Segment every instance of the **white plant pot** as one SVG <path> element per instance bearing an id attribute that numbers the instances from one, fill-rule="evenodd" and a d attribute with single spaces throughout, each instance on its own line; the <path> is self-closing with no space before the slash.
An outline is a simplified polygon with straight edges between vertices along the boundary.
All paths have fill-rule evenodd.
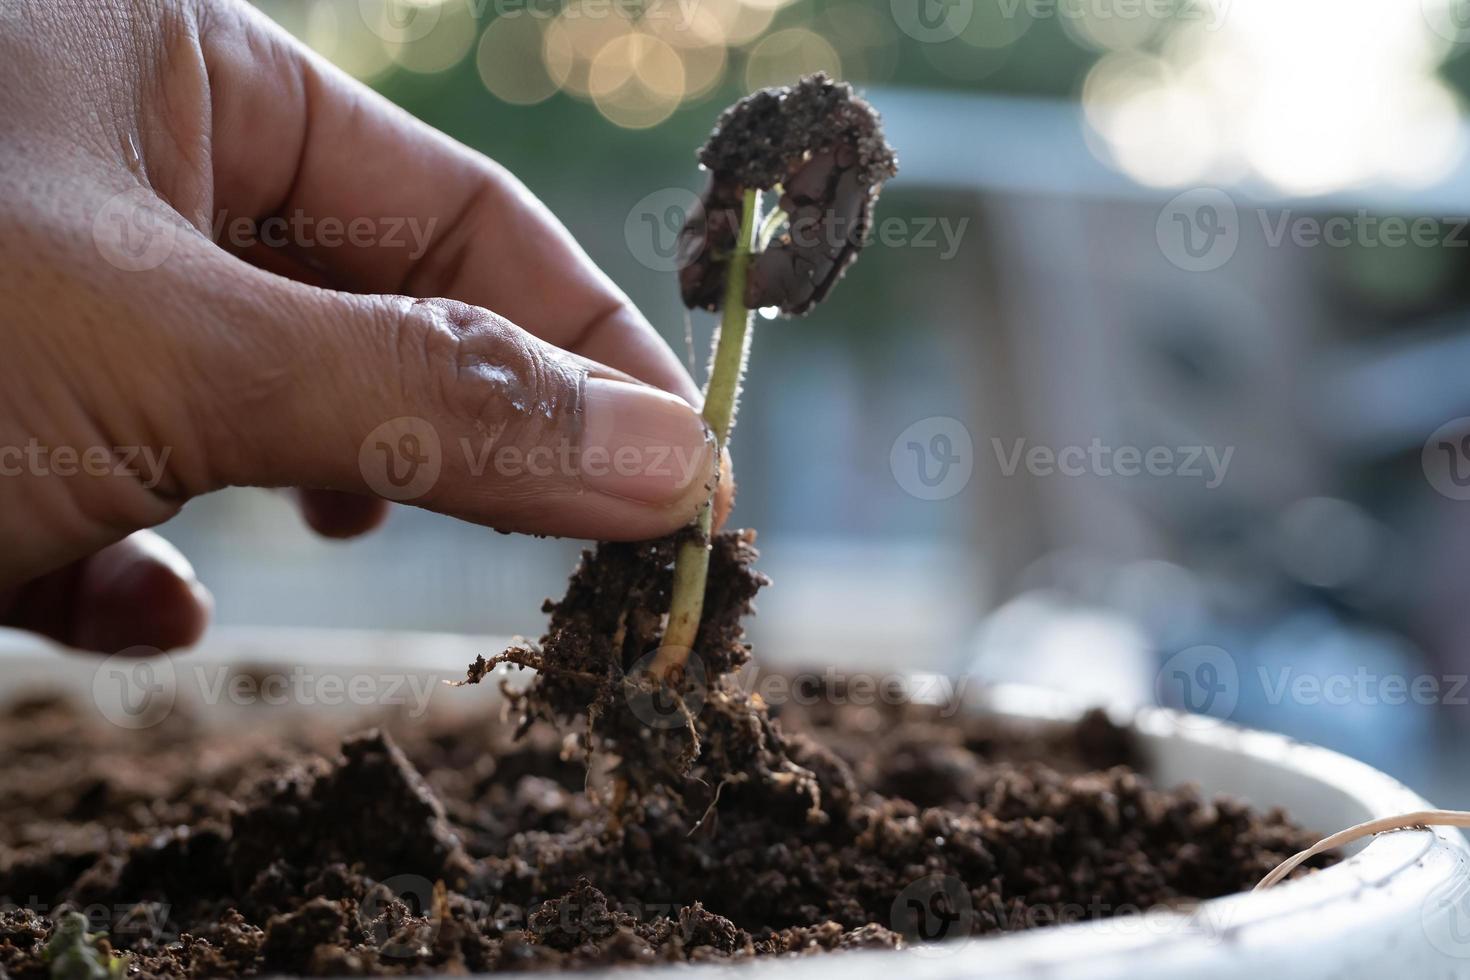
<path id="1" fill-rule="evenodd" d="M 700 968 L 702 976 L 728 973 L 752 980 L 814 980 L 840 971 L 847 980 L 922 980 L 972 977 L 1083 980 L 1173 978 L 1470 978 L 1470 850 L 1457 830 L 1433 828 L 1382 834 L 1332 868 L 1260 893 L 1240 894 L 1203 903 L 1190 913 L 1155 913 L 898 951 L 858 952 Z M 261 708 L 238 707 L 216 689 L 222 666 L 233 663 L 303 668 L 309 711 L 368 710 L 389 696 L 412 701 L 428 690 L 436 710 L 483 710 L 497 695 L 493 685 L 451 690 L 437 681 L 458 679 L 475 655 L 498 651 L 505 644 L 492 638 L 306 630 L 217 630 L 200 649 L 143 667 L 137 663 L 58 652 L 23 636 L 0 631 L 0 668 L 5 694 L 40 686 L 63 687 L 116 723 L 130 726 L 143 699 L 182 703 L 216 691 L 206 718 L 226 725 L 247 710 L 262 724 Z M 1162 709 L 1112 712 L 1138 736 L 1150 777 L 1162 786 L 1194 781 L 1206 794 L 1227 793 L 1259 807 L 1282 806 L 1301 824 L 1323 835 L 1375 817 L 1431 808 L 1430 804 L 1390 777 L 1362 763 L 1316 746 Z M 1003 687 L 974 693 L 968 708 L 1026 720 L 1073 718 L 1082 707 L 1037 688 Z M 666 968 L 617 972 L 621 978 L 674 975 Z M 371 679 L 352 694 L 346 682 L 353 677 Z"/>

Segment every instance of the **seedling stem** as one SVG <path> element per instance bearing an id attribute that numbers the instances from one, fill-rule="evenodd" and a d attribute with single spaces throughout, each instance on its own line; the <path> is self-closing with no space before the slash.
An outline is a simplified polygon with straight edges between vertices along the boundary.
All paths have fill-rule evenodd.
<path id="1" fill-rule="evenodd" d="M 718 452 L 723 452 L 734 424 L 749 349 L 752 314 L 743 304 L 747 270 L 752 250 L 752 239 L 759 224 L 760 190 L 747 188 L 743 196 L 741 222 L 729 268 L 722 314 L 704 401 L 703 417 L 714 432 Z M 712 527 L 712 496 L 702 509 L 697 520 L 699 533 L 681 543 L 676 557 L 670 613 L 663 641 L 650 668 L 655 677 L 665 681 L 683 668 L 694 645 L 702 615 L 709 564 L 709 543 Z"/>

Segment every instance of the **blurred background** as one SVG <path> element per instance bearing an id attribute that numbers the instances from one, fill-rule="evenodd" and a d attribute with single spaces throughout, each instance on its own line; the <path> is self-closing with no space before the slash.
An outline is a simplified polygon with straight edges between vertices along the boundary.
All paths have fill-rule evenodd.
<path id="1" fill-rule="evenodd" d="M 855 83 L 881 111 L 903 169 L 880 203 L 878 237 L 830 300 L 804 321 L 760 321 L 734 452 L 741 489 L 734 524 L 758 528 L 770 588 L 752 630 L 762 662 L 921 669 L 1043 683 L 1099 698 L 1160 702 L 1325 743 L 1390 770 L 1443 806 L 1470 806 L 1470 775 L 1460 750 L 1470 715 L 1470 296 L 1469 7 L 1449 0 L 495 0 L 261 0 L 260 7 L 330 59 L 423 119 L 504 163 L 541 196 L 658 327 L 703 370 L 711 320 L 683 312 L 670 261 L 679 190 L 703 186 L 692 155 L 722 107 L 747 92 L 818 69 Z M 165 528 L 217 595 L 219 622 L 538 635 L 541 599 L 559 593 L 579 544 L 514 538 L 401 507 L 381 534 L 343 545 L 312 538 L 282 494 L 239 490 L 197 500 Z"/>

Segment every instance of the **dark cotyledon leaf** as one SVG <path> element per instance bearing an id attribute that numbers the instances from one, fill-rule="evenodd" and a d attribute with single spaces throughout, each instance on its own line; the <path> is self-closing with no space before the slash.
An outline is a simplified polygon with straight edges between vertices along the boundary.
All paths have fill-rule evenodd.
<path id="1" fill-rule="evenodd" d="M 722 305 L 729 265 L 739 228 L 741 200 L 746 189 L 781 189 L 780 207 L 789 217 L 787 230 L 751 260 L 743 300 L 746 307 L 773 307 L 788 315 L 803 315 L 827 295 L 863 246 L 881 184 L 897 172 L 896 155 L 883 137 L 878 114 L 847 85 L 817 72 L 792 86 L 760 90 L 726 110 L 698 157 L 711 176 L 699 208 L 689 215 L 681 234 L 680 288 L 686 306 L 716 311 Z"/>

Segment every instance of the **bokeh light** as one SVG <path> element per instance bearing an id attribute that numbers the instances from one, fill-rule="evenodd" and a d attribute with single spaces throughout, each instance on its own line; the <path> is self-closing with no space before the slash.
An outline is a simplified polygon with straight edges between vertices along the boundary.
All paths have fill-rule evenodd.
<path id="1" fill-rule="evenodd" d="M 1137 49 L 1143 46 L 1169 26 L 1169 21 L 1159 16 L 1143 4 L 1131 8 L 1126 5 L 1094 5 L 1082 4 L 1070 9 L 1069 14 L 1061 19 L 1067 33 L 1082 45 L 1100 51 Z"/>
<path id="2" fill-rule="evenodd" d="M 1315 195 L 1376 180 L 1419 185 L 1442 177 L 1464 153 L 1455 97 L 1435 72 L 1449 50 L 1416 3 L 1384 4 L 1368 0 L 1296 0 L 1288 5 L 1264 0 L 1236 0 L 1164 26 L 1153 55 L 1138 51 L 1143 35 L 1095 32 L 1089 39 L 1120 48 L 1104 56 L 1092 69 L 1083 88 L 1083 105 L 1104 157 L 1141 183 L 1165 186 L 1250 172 L 1283 192 Z"/>
<path id="3" fill-rule="evenodd" d="M 748 3 L 743 0 L 701 0 L 701 6 L 709 10 L 717 20 L 724 35 L 726 43 L 732 46 L 741 46 L 758 38 L 771 26 L 777 8 Z"/>
<path id="4" fill-rule="evenodd" d="M 678 54 L 683 63 L 685 75 L 685 100 L 700 98 L 714 89 L 724 78 L 728 57 L 724 30 L 715 15 L 705 6 L 695 6 L 677 16 L 646 16 L 639 22 L 641 26 L 670 45 Z"/>
<path id="5" fill-rule="evenodd" d="M 899 46 L 891 26 L 891 22 L 875 9 L 860 2 L 846 2 L 827 6 L 816 25 L 816 30 L 837 48 L 845 78 L 854 82 L 879 83 L 890 80 L 896 70 L 899 58 Z"/>
<path id="6" fill-rule="evenodd" d="M 647 128 L 663 121 L 677 108 L 685 93 L 684 62 L 668 43 L 645 32 L 636 30 L 612 39 L 600 49 L 590 65 L 588 80 L 589 91 L 599 111 L 611 121 L 627 128 Z"/>
<path id="7" fill-rule="evenodd" d="M 313 49 L 348 73 L 359 79 L 372 81 L 391 68 L 392 59 L 381 37 L 371 31 L 356 0 L 325 0 L 301 9 L 304 13 L 300 37 Z"/>
<path id="8" fill-rule="evenodd" d="M 623 16 L 619 7 L 573 0 L 552 20 L 545 33 L 543 55 L 548 73 L 558 86 L 572 95 L 586 99 L 592 98 L 589 77 L 593 61 L 605 46 L 633 30 L 632 21 Z"/>
<path id="9" fill-rule="evenodd" d="M 390 3 L 420 8 L 417 17 L 425 18 L 425 28 L 416 28 L 413 20 L 402 21 L 410 25 L 399 39 L 389 33 L 386 48 L 393 61 L 409 72 L 431 74 L 448 70 L 461 62 L 469 53 L 475 42 L 477 26 L 472 6 L 459 0 L 390 0 Z M 403 14 L 390 12 L 389 16 L 400 18 Z"/>
<path id="10" fill-rule="evenodd" d="M 1029 30 L 1033 22 L 1031 10 L 1028 4 L 1003 0 L 982 0 L 976 3 L 969 19 L 957 39 L 975 48 L 1003 48 L 1016 42 Z"/>
<path id="11" fill-rule="evenodd" d="M 477 69 L 482 82 L 493 95 L 506 102 L 518 105 L 531 105 L 544 101 L 557 92 L 557 85 L 547 73 L 542 56 L 543 30 L 541 21 L 531 16 L 499 17 L 490 23 L 481 37 L 476 56 Z"/>
<path id="12" fill-rule="evenodd" d="M 773 33 L 761 39 L 750 51 L 746 65 L 745 82 L 747 91 L 754 91 L 764 87 L 788 84 L 801 75 L 821 70 L 836 78 L 842 77 L 841 58 L 830 43 L 814 32 L 804 28 L 788 28 Z"/>
<path id="13" fill-rule="evenodd" d="M 921 47 L 924 58 L 936 69 L 949 78 L 965 82 L 976 82 L 988 77 L 1008 62 L 1013 49 L 1009 46 L 991 47 L 974 47 L 957 38 L 942 43 L 926 44 Z"/>
<path id="14" fill-rule="evenodd" d="M 844 0 L 807 7 L 797 16 L 798 0 L 683 0 L 642 4 L 587 0 L 549 0 L 503 7 L 452 0 L 255 0 L 267 12 L 333 62 L 360 79 L 376 81 L 395 69 L 421 74 L 444 73 L 471 57 L 485 91 L 511 105 L 538 105 L 560 92 L 593 105 L 604 118 L 621 128 L 648 128 L 667 119 L 682 106 L 710 95 L 735 72 L 748 89 L 789 84 L 804 73 L 819 70 L 862 83 L 889 81 L 897 69 L 900 45 L 888 16 L 860 0 Z M 995 43 L 992 30 L 986 36 L 956 40 L 951 75 L 974 78 L 975 50 Z M 1000 24 L 996 31 L 1013 41 L 1030 21 L 1023 15 Z M 775 27 L 777 15 L 809 26 Z M 981 54 L 986 73 L 999 60 Z"/>

